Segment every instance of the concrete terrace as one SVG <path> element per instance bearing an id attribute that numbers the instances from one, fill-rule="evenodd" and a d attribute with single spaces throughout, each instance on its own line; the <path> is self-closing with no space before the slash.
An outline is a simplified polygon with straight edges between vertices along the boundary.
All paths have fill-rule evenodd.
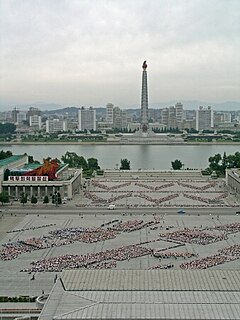
<path id="1" fill-rule="evenodd" d="M 154 207 L 158 208 L 163 207 L 211 207 L 234 206 L 238 206 L 240 200 L 233 196 L 228 190 L 224 179 L 212 179 L 211 177 L 202 175 L 200 170 L 187 170 L 171 171 L 149 170 L 126 171 L 118 170 L 105 170 L 103 176 L 98 176 L 90 180 L 86 180 L 83 191 L 83 197 L 75 200 L 77 205 L 81 206 L 95 206 L 103 207 L 113 203 L 117 207 L 123 208 L 140 207 Z"/>

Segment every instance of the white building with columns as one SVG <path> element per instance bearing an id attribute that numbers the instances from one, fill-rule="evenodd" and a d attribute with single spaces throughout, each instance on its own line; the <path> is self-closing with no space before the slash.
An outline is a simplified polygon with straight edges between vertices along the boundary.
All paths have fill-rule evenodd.
<path id="1" fill-rule="evenodd" d="M 0 161 L 0 191 L 6 191 L 9 195 L 11 199 L 19 199 L 22 193 L 27 194 L 29 200 L 33 194 L 35 196 L 40 200 L 46 196 L 51 196 L 55 191 L 60 192 L 61 196 L 70 199 L 72 199 L 75 194 L 79 193 L 82 183 L 82 169 L 70 169 L 67 164 L 61 164 L 56 173 L 56 179 L 50 181 L 47 176 L 22 176 L 21 173 L 33 170 L 34 166 L 33 164 L 28 164 L 28 155 L 16 155 Z M 36 168 L 41 166 L 43 164 L 34 164 Z M 8 169 L 9 174 L 6 178 L 6 170 Z"/>

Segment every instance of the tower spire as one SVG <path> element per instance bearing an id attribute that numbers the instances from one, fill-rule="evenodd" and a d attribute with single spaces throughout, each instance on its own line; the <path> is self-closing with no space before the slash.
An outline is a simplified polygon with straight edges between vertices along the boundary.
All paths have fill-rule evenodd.
<path id="1" fill-rule="evenodd" d="M 143 63 L 142 68 L 143 68 L 142 75 L 142 83 L 141 102 L 141 130 L 144 134 L 145 133 L 148 131 L 148 94 L 147 77 L 147 73 L 146 68 L 147 70 L 147 66 L 146 59 Z"/>

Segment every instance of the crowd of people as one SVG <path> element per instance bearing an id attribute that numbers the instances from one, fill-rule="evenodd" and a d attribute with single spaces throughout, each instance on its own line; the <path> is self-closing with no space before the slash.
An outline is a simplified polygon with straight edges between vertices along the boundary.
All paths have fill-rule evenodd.
<path id="1" fill-rule="evenodd" d="M 85 190 L 84 193 L 84 197 L 85 197 L 96 203 L 100 202 L 101 203 L 107 203 L 107 199 L 104 199 L 96 195 L 95 193 L 91 192 Z"/>
<path id="2" fill-rule="evenodd" d="M 229 195 L 225 192 L 221 192 L 217 197 L 212 198 L 208 198 L 197 195 L 193 193 L 185 192 L 183 194 L 184 197 L 197 201 L 208 204 L 211 203 L 215 202 L 218 203 L 220 199 L 221 200 L 227 197 Z"/>
<path id="3" fill-rule="evenodd" d="M 119 200 L 132 197 L 133 196 L 132 192 L 126 192 L 119 194 L 115 196 L 113 196 L 106 201 L 109 203 L 111 203 L 116 201 Z"/>
<path id="4" fill-rule="evenodd" d="M 110 187 L 104 184 L 100 183 L 97 181 L 92 181 L 92 185 L 108 191 L 112 191 L 123 187 L 131 185 L 132 182 L 127 182 L 119 184 L 117 184 L 113 186 Z"/>
<path id="5" fill-rule="evenodd" d="M 180 257 L 186 259 L 184 258 L 188 258 L 197 257 L 198 255 L 194 253 L 186 252 L 180 252 L 168 251 L 158 250 L 154 250 L 153 255 L 154 257 L 166 259 L 164 258 L 174 258 L 176 259 Z"/>
<path id="6" fill-rule="evenodd" d="M 118 263 L 114 260 L 110 260 L 112 261 L 102 261 L 104 262 L 95 263 L 88 265 L 88 269 L 111 269 L 116 268 L 117 264 Z"/>
<path id="7" fill-rule="evenodd" d="M 146 184 L 140 183 L 141 182 L 136 182 L 135 185 L 148 189 L 152 191 L 158 191 L 158 190 L 174 186 L 174 183 L 170 182 L 172 183 L 165 183 L 164 185 L 158 186 L 154 186 Z"/>
<path id="8" fill-rule="evenodd" d="M 218 250 L 218 254 L 217 254 L 210 256 L 205 257 L 201 259 L 196 260 L 189 262 L 182 263 L 179 268 L 186 269 L 204 269 L 208 268 L 222 264 L 226 262 L 234 261 L 238 259 L 240 259 L 240 245 L 236 244 L 235 245 Z"/>
<path id="9" fill-rule="evenodd" d="M 168 181 L 170 182 L 165 182 L 159 186 L 153 186 L 152 183 L 157 181 L 150 181 L 149 179 L 148 183 L 144 183 L 139 181 L 135 182 L 133 181 L 127 181 L 123 183 L 120 183 L 124 181 L 115 181 L 116 185 L 110 186 L 106 185 L 106 180 L 102 180 L 101 182 L 99 181 L 92 181 L 92 185 L 101 189 L 107 190 L 108 191 L 112 191 L 123 187 L 128 186 L 134 183 L 134 185 L 148 189 L 152 191 L 155 191 L 174 186 L 175 182 L 176 183 L 180 186 L 188 188 L 192 190 L 201 191 L 205 191 L 211 188 L 214 188 L 217 184 L 217 182 L 213 181 L 208 183 L 201 186 L 195 184 L 177 181 L 176 182 Z"/>
<path id="10" fill-rule="evenodd" d="M 116 238 L 117 235 L 122 232 L 130 232 L 142 229 L 151 226 L 156 225 L 160 223 L 160 218 L 154 215 L 154 219 L 147 222 L 145 222 L 142 220 L 128 220 L 124 222 L 117 220 L 116 219 L 112 221 L 107 223 L 100 227 L 87 228 L 81 227 L 70 227 L 66 228 L 58 229 L 51 231 L 47 235 L 9 242 L 3 244 L 3 248 L 0 252 L 0 260 L 9 260 L 16 259 L 20 254 L 34 251 L 35 250 L 45 249 L 53 247 L 57 247 L 71 244 L 77 241 L 86 243 L 90 243 L 99 242 Z M 109 224 L 112 223 L 112 226 Z"/>
<path id="11" fill-rule="evenodd" d="M 129 246 L 124 246 L 114 249 L 99 252 L 95 253 L 91 253 L 84 255 L 64 255 L 48 259 L 45 259 L 34 262 L 32 262 L 32 267 L 23 269 L 20 271 L 27 272 L 60 272 L 65 269 L 85 268 L 89 269 L 94 268 L 94 265 L 99 266 L 99 265 L 103 266 L 108 261 L 113 261 L 108 266 L 112 265 L 114 267 L 115 263 L 113 262 L 128 260 L 128 261 L 133 258 L 142 257 L 142 256 L 151 254 L 151 249 L 143 247 L 139 245 L 127 245 Z"/>
<path id="12" fill-rule="evenodd" d="M 235 244 L 235 245 L 221 249 L 220 248 L 219 253 L 225 255 L 235 257 L 239 259 L 240 257 L 240 246 L 239 244 Z"/>
<path id="13" fill-rule="evenodd" d="M 219 241 L 225 240 L 229 237 L 224 233 L 219 234 L 213 233 L 208 233 L 204 231 L 196 229 L 190 229 L 186 228 L 183 230 L 181 230 L 168 233 L 162 233 L 160 234 L 160 238 L 167 240 L 177 241 L 178 242 L 195 244 L 204 245 L 210 244 Z"/>
<path id="14" fill-rule="evenodd" d="M 92 185 L 98 188 L 94 191 L 89 191 L 85 190 L 84 193 L 85 197 L 94 203 L 100 206 L 104 206 L 107 203 L 112 203 L 124 199 L 138 197 L 146 200 L 146 204 L 141 203 L 128 203 L 128 207 L 161 206 L 168 206 L 172 200 L 181 196 L 196 201 L 201 202 L 202 206 L 210 206 L 214 204 L 222 205 L 222 200 L 228 196 L 227 192 L 222 191 L 208 190 L 217 186 L 217 182 L 213 181 L 199 185 L 199 180 L 194 183 L 179 181 L 174 182 L 170 181 L 165 181 L 160 185 L 155 185 L 150 182 L 157 182 L 155 181 L 139 181 L 124 180 L 114 181 L 116 185 L 108 185 L 108 180 L 101 180 L 99 181 L 92 181 Z M 175 184 L 183 190 L 169 191 L 161 191 L 170 193 L 160 198 L 157 195 L 154 199 L 149 193 L 156 192 L 162 189 L 173 187 Z M 107 191 L 117 192 L 114 195 L 102 197 L 97 193 L 103 193 Z M 138 187 L 145 188 L 145 190 L 138 190 L 126 188 L 123 188 L 131 185 L 132 184 Z M 196 192 L 204 192 L 204 195 L 196 194 Z M 186 187 L 191 190 L 192 191 L 187 191 Z M 116 190 L 121 188 L 123 190 Z M 188 204 L 185 205 L 187 208 Z"/>
<path id="15" fill-rule="evenodd" d="M 234 223 L 222 225 L 218 225 L 211 228 L 211 229 L 215 229 L 223 232 L 230 233 L 235 233 L 240 232 L 240 223 L 238 222 L 236 222 Z"/>
<path id="16" fill-rule="evenodd" d="M 174 267 L 174 265 L 170 263 L 168 264 L 162 264 L 164 265 L 161 264 L 155 265 L 149 268 L 149 270 L 160 269 L 170 269 Z"/>
<path id="17" fill-rule="evenodd" d="M 160 221 L 159 219 L 155 219 L 144 223 L 144 221 L 142 220 L 135 220 L 123 222 L 120 222 L 114 225 L 110 228 L 108 229 L 115 231 L 131 232 L 134 231 L 142 229 L 150 226 L 155 225 L 160 223 Z"/>
<path id="18" fill-rule="evenodd" d="M 147 255 L 162 259 L 193 258 L 197 258 L 198 254 L 187 252 L 177 252 L 176 248 L 187 243 L 202 245 L 210 244 L 219 241 L 228 239 L 228 234 L 240 232 L 240 222 L 235 222 L 228 224 L 218 224 L 212 227 L 203 227 L 191 229 L 185 228 L 181 230 L 170 232 L 162 232 L 159 238 L 153 239 L 147 239 L 147 241 L 118 248 L 84 255 L 63 255 L 58 257 L 32 262 L 32 266 L 21 271 L 34 272 L 45 272 L 43 271 L 56 272 L 61 271 L 66 268 L 78 268 L 99 269 L 116 268 L 118 261 L 122 261 Z M 70 227 L 53 230 L 46 235 L 5 243 L 0 251 L 0 259 L 5 260 L 11 260 L 17 258 L 20 254 L 32 252 L 34 250 L 45 249 L 70 244 L 79 241 L 89 243 L 113 239 L 122 232 L 130 232 L 149 227 L 148 232 L 153 228 L 158 227 L 160 222 L 165 223 L 159 215 L 153 215 L 153 219 L 149 221 L 145 221 L 141 219 L 123 221 L 118 219 L 111 220 L 100 225 L 100 227 Z M 217 254 L 188 262 L 185 262 L 180 265 L 180 269 L 206 269 L 223 263 L 240 259 L 240 245 L 235 245 L 219 250 Z M 163 240 L 173 243 L 169 248 L 153 249 L 149 246 L 145 249 L 144 245 Z M 151 267 L 151 269 L 167 269 L 173 266 L 170 262 L 169 264 L 161 264 Z M 19 229 L 19 231 L 41 228 L 48 226 L 52 226 L 55 224 L 49 224 L 23 229 Z M 169 225 L 165 228 L 170 230 L 173 226 Z"/>
<path id="19" fill-rule="evenodd" d="M 192 184 L 187 183 L 178 181 L 179 182 L 177 182 L 179 186 L 188 187 L 186 188 L 194 189 L 198 191 L 204 191 L 210 188 L 212 188 L 216 186 L 217 184 L 217 182 L 212 182 L 202 185 L 204 186 L 199 186 Z"/>
<path id="20" fill-rule="evenodd" d="M 17 258 L 21 253 L 31 252 L 35 250 L 45 249 L 53 247 L 57 247 L 71 244 L 77 241 L 88 243 L 103 241 L 115 238 L 119 232 L 112 230 L 105 230 L 101 228 L 94 228 L 84 231 L 76 230 L 76 228 L 68 228 L 64 229 L 53 231 L 46 236 L 36 237 L 31 238 L 23 240 L 18 240 L 14 242 L 10 242 L 3 244 L 3 248 L 0 252 L 0 260 L 12 260 Z"/>
<path id="21" fill-rule="evenodd" d="M 181 264 L 180 267 L 182 269 L 205 269 L 222 264 L 226 262 L 229 262 L 237 259 L 235 257 L 231 257 L 219 254 L 215 254 L 217 255 L 208 256 L 201 259 L 190 261 L 192 262 L 186 262 Z"/>
<path id="22" fill-rule="evenodd" d="M 179 197 L 179 194 L 176 193 L 167 195 L 167 196 L 160 198 L 157 199 L 155 198 L 150 197 L 149 195 L 144 192 L 140 192 L 138 193 L 133 196 L 138 197 L 139 197 L 150 202 L 155 203 L 153 204 L 158 205 L 164 202 L 169 201 L 175 198 Z"/>
<path id="23" fill-rule="evenodd" d="M 50 223 L 52 224 L 47 224 L 39 226 L 35 226 L 26 228 L 16 229 L 5 232 L 8 233 L 21 232 L 30 230 L 34 230 L 42 228 L 47 227 L 55 226 L 57 224 Z"/>

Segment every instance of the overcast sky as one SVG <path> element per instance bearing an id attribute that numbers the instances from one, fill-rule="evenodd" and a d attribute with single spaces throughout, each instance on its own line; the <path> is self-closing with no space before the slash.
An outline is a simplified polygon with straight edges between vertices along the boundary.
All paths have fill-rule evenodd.
<path id="1" fill-rule="evenodd" d="M 0 0 L 0 104 L 28 104 L 41 101 L 70 105 L 103 106 L 110 102 L 122 107 L 140 103 L 142 62 L 147 59 L 148 67 L 149 102 L 153 103 L 174 100 L 196 100 L 220 102 L 230 100 L 240 101 L 240 0 L 90 0 Z"/>

